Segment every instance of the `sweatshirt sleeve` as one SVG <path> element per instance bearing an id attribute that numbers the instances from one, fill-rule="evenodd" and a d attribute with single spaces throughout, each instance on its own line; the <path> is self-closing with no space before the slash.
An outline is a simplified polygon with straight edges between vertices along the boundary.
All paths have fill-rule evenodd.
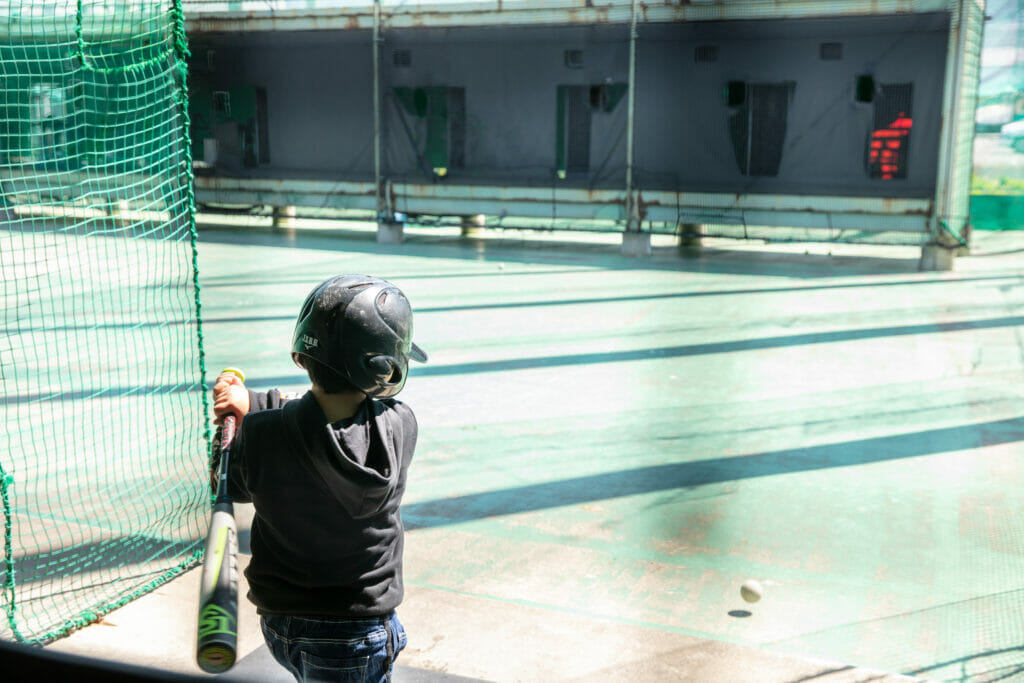
<path id="1" fill-rule="evenodd" d="M 256 392 L 248 390 L 250 405 L 250 413 L 279 408 L 289 399 L 283 399 L 279 390 L 275 388 L 267 392 Z"/>

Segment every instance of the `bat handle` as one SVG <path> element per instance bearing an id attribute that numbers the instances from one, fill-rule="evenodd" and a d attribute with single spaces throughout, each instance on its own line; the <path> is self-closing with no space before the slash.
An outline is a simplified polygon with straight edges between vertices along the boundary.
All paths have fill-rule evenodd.
<path id="1" fill-rule="evenodd" d="M 222 423 L 221 430 L 220 459 L 217 486 L 216 502 L 229 501 L 228 490 L 228 469 L 232 443 L 235 436 L 236 426 L 236 420 L 235 415 L 231 414 L 225 416 Z"/>
<path id="2" fill-rule="evenodd" d="M 243 382 L 245 381 L 245 375 L 243 371 L 237 368 L 231 367 L 227 367 L 222 370 L 218 375 L 222 375 L 229 374 L 234 375 Z"/>
<path id="3" fill-rule="evenodd" d="M 236 419 L 232 413 L 224 417 L 222 422 L 221 439 L 221 445 L 222 449 L 230 448 L 235 435 Z M 218 377 L 226 375 L 233 375 L 243 382 L 245 381 L 245 375 L 240 369 L 232 367 L 226 367 L 219 373 Z"/>
<path id="4" fill-rule="evenodd" d="M 236 418 L 233 414 L 224 416 L 222 423 L 221 438 L 221 446 L 222 450 L 230 447 L 234 439 L 236 427 Z"/>

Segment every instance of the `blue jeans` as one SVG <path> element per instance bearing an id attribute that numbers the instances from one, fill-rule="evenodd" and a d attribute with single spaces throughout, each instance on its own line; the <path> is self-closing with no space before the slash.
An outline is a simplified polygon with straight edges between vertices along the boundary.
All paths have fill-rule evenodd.
<path id="1" fill-rule="evenodd" d="M 293 674 L 300 683 L 341 682 L 376 683 L 390 681 L 393 662 L 407 643 L 406 633 L 395 612 L 383 617 L 356 619 L 338 619 L 267 615 L 261 616 L 260 622 L 265 641 L 276 660 Z"/>

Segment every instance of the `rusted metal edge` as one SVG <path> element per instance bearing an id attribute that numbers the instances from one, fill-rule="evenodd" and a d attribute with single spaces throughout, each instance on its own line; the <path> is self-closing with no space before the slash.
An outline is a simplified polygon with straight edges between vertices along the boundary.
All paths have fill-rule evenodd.
<path id="1" fill-rule="evenodd" d="M 776 209 L 822 211 L 839 209 L 845 211 L 857 210 L 875 213 L 906 213 L 927 214 L 931 212 L 932 200 L 927 198 L 857 197 L 830 195 L 749 194 L 638 190 L 644 206 L 685 204 L 720 209 Z M 514 201 L 532 201 L 619 204 L 625 205 L 626 193 L 620 189 L 597 189 L 495 185 L 460 185 L 393 181 L 392 186 L 396 196 L 438 199 L 498 199 Z M 305 180 L 262 178 L 234 178 L 222 176 L 199 177 L 195 179 L 197 189 L 216 191 L 243 190 L 269 192 L 299 192 L 324 195 L 339 194 L 374 196 L 375 190 L 374 182 Z"/>
<path id="2" fill-rule="evenodd" d="M 494 3 L 467 3 L 448 5 L 383 8 L 384 29 L 400 29 L 518 25 L 581 25 L 626 24 L 631 21 L 631 2 L 620 0 L 591 7 L 582 1 L 576 6 L 555 6 L 544 2 Z M 711 2 L 639 3 L 637 21 L 641 23 L 665 23 L 693 21 L 798 18 L 948 12 L 951 4 L 946 0 L 763 0 L 716 1 Z M 191 33 L 248 31 L 373 30 L 373 7 L 367 6 L 354 8 L 290 9 L 272 11 L 194 12 L 186 17 L 186 28 Z"/>
<path id="3" fill-rule="evenodd" d="M 655 191 L 639 191 L 638 195 L 641 220 L 659 222 L 692 222 L 795 226 L 845 229 L 852 228 L 870 231 L 925 231 L 933 210 L 932 199 L 787 195 L 768 195 Z M 575 188 L 558 189 L 529 187 L 450 185 L 395 183 L 390 186 L 395 210 L 410 214 L 458 215 L 479 214 L 566 219 L 597 218 L 626 221 L 626 194 L 624 190 L 590 190 Z M 303 205 L 313 207 L 374 209 L 376 190 L 373 183 L 201 177 L 196 179 L 196 196 L 201 202 L 233 204 Z"/>

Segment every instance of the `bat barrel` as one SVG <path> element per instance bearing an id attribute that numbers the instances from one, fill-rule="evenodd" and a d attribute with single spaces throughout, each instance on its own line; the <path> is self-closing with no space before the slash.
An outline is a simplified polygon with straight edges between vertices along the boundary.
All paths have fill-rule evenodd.
<path id="1" fill-rule="evenodd" d="M 225 672 L 233 666 L 236 660 L 236 649 L 237 641 L 233 638 L 230 642 L 211 642 L 200 644 L 197 653 L 197 663 L 204 672 L 216 674 Z"/>
<path id="2" fill-rule="evenodd" d="M 224 417 L 221 431 L 218 493 L 214 506 L 206 542 L 206 550 L 201 576 L 196 657 L 197 664 L 206 673 L 222 673 L 231 668 L 237 659 L 237 597 L 238 581 L 237 558 L 237 531 L 232 504 L 227 494 L 227 477 L 230 448 L 235 435 L 236 420 L 232 414 Z M 228 368 L 221 373 L 233 373 L 244 381 L 244 375 L 236 369 Z"/>
<path id="3" fill-rule="evenodd" d="M 200 668 L 209 673 L 220 673 L 230 668 L 235 663 L 237 648 L 237 594 L 238 582 L 237 559 L 237 533 L 233 512 L 233 505 L 229 502 L 220 502 L 215 505 L 207 540 L 205 558 L 201 578 L 196 657 Z"/>

